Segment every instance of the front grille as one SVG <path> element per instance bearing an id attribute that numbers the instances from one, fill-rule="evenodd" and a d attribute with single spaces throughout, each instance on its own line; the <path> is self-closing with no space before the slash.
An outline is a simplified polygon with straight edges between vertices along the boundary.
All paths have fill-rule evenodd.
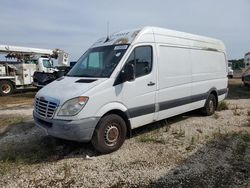
<path id="1" fill-rule="evenodd" d="M 35 111 L 41 116 L 47 118 L 52 118 L 57 108 L 58 104 L 56 102 L 52 102 L 47 100 L 43 98 L 36 98 L 35 103 Z"/>

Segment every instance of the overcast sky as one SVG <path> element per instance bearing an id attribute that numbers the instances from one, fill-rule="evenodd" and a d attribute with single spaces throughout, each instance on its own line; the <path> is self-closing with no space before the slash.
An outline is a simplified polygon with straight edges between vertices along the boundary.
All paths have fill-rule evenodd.
<path id="1" fill-rule="evenodd" d="M 71 57 L 71 61 L 77 60 L 84 51 L 99 38 L 106 35 L 106 27 L 108 20 L 110 24 L 110 31 L 113 32 L 125 29 L 135 28 L 148 25 L 153 26 L 157 26 L 217 38 L 223 40 L 226 45 L 229 59 L 238 58 L 242 58 L 246 52 L 250 51 L 250 0 L 128 0 L 124 1 L 112 0 L 88 0 L 42 0 L 38 1 L 34 0 L 1 0 L 0 11 L 0 44 L 15 45 L 50 49 L 59 48 L 68 52 Z"/>

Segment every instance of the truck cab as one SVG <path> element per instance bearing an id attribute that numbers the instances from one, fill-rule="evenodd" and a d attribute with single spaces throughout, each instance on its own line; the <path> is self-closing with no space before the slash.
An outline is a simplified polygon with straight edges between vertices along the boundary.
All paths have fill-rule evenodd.
<path id="1" fill-rule="evenodd" d="M 53 60 L 50 59 L 45 57 L 40 57 L 42 58 L 38 58 L 37 63 L 36 71 L 40 72 L 51 73 L 55 71 L 55 70 L 53 66 Z"/>

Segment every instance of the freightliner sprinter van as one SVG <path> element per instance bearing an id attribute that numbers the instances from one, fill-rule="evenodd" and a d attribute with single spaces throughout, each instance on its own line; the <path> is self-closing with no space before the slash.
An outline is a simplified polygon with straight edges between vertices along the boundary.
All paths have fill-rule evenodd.
<path id="1" fill-rule="evenodd" d="M 91 141 L 96 150 L 102 153 L 107 153 L 117 150 L 123 143 L 126 137 L 130 135 L 132 129 L 179 114 L 200 108 L 205 115 L 213 115 L 219 101 L 223 100 L 227 94 L 227 62 L 224 44 L 219 40 L 176 31 L 153 27 L 144 27 L 146 28 L 118 32 L 97 41 L 82 55 L 76 64 L 67 75 L 51 83 L 39 91 L 36 96 L 33 115 L 36 124 L 46 130 L 49 135 L 64 139 L 85 142 Z"/>

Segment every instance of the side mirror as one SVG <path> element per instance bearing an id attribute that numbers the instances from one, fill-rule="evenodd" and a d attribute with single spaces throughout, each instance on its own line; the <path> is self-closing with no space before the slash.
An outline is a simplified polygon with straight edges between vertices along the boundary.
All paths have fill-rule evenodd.
<path id="1" fill-rule="evenodd" d="M 135 69 L 133 64 L 129 63 L 125 64 L 125 65 L 122 71 L 121 72 L 120 77 L 121 75 L 122 82 L 131 81 L 135 80 Z"/>

